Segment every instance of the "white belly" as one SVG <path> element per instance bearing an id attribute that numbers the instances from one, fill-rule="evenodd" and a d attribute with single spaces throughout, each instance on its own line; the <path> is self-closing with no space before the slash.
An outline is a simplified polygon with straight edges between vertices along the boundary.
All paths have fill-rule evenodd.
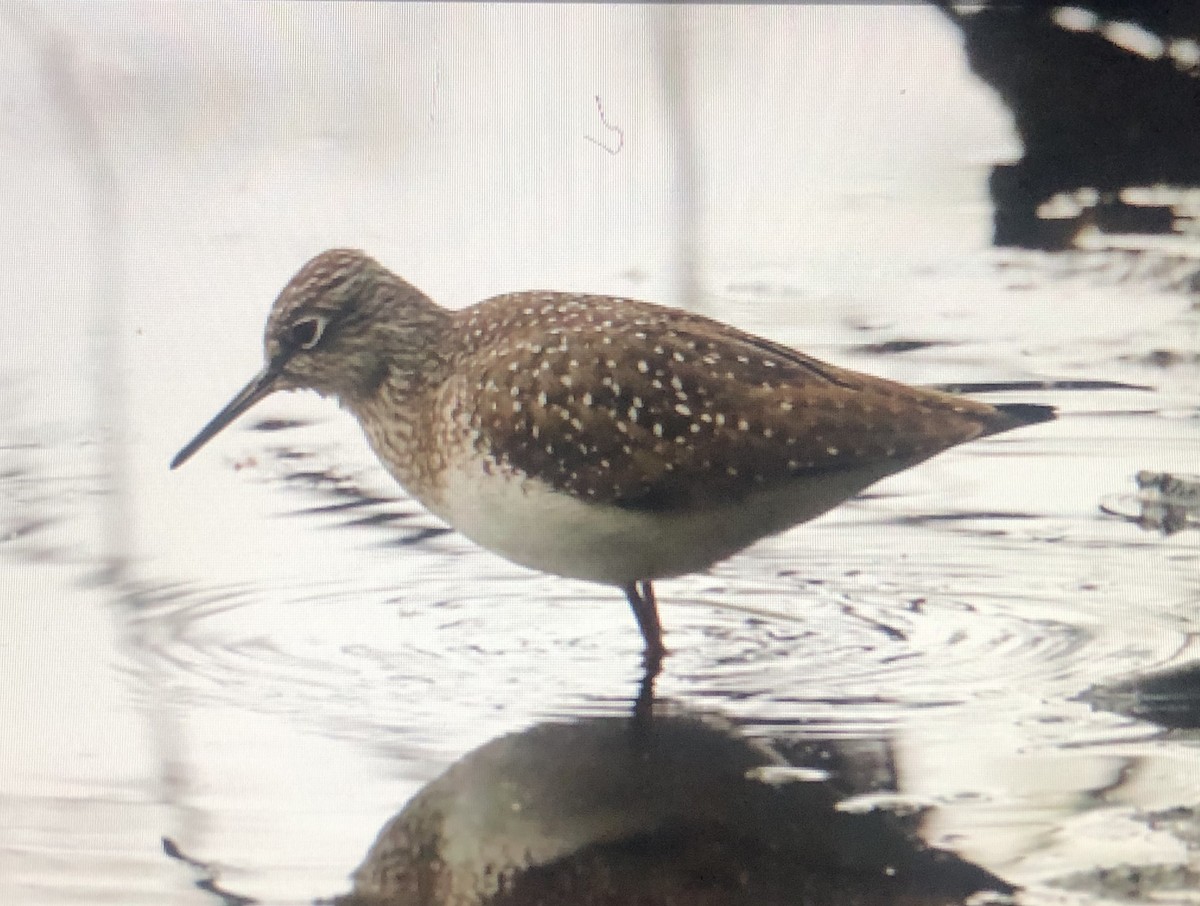
<path id="1" fill-rule="evenodd" d="M 476 543 L 520 565 L 563 576 L 622 586 L 639 580 L 681 575 L 706 569 L 759 539 L 819 515 L 892 470 L 798 480 L 774 490 L 753 495 L 737 504 L 692 512 L 647 512 L 586 503 L 537 481 L 473 470 L 452 470 L 438 499 L 422 501 L 431 511 Z"/>

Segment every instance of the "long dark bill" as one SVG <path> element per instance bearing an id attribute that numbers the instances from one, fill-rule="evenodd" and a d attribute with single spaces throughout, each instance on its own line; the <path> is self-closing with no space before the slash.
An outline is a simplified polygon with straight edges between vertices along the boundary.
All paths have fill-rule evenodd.
<path id="1" fill-rule="evenodd" d="M 282 369 L 282 363 L 270 363 L 253 379 L 188 443 L 179 451 L 170 463 L 170 468 L 175 469 L 185 462 L 212 438 L 242 414 L 275 390 L 275 383 Z"/>

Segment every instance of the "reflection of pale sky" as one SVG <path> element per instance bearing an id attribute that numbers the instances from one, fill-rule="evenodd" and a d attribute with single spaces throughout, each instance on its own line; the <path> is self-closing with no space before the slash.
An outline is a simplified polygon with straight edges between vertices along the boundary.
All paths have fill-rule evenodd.
<path id="1" fill-rule="evenodd" d="M 128 322 L 211 371 L 214 347 L 232 352 L 259 329 L 263 311 L 283 278 L 307 255 L 329 244 L 361 244 L 451 305 L 526 285 L 646 293 L 671 302 L 672 229 L 679 183 L 652 26 L 673 20 L 637 7 L 421 7 L 368 5 L 171 8 L 154 4 L 110 10 L 84 5 L 27 10 L 25 17 L 59 30 L 124 196 Z M 701 7 L 677 13 L 689 29 L 691 106 L 704 184 L 702 240 L 712 270 L 788 266 L 801 287 L 851 290 L 877 273 L 892 279 L 927 257 L 979 249 L 989 238 L 984 187 L 985 161 L 1016 151 L 1006 113 L 966 72 L 952 29 L 920 6 L 882 9 L 798 5 L 754 10 Z M 66 318 L 86 297 L 87 194 L 69 138 L 26 52 L 7 57 L 18 111 L 35 125 L 22 144 L 6 146 L 32 178 L 1 189 L 32 221 L 6 217 L 8 227 L 67 256 L 66 266 L 48 275 L 31 255 L 6 287 L 41 285 Z M 593 101 L 596 94 L 626 137 L 620 154 L 607 155 L 584 137 L 606 137 Z M 216 305 L 223 318 L 179 317 L 180 311 L 211 312 Z M 649 275 L 640 285 L 621 277 L 634 267 Z M 837 88 L 854 85 L 853 102 Z"/>
<path id="2" fill-rule="evenodd" d="M 0 28 L 0 69 L 7 87 L 2 165 L 0 238 L 13 253 L 0 273 L 11 341 L 0 411 L 18 439 L 51 445 L 25 462 L 51 489 L 35 506 L 66 519 L 52 537 L 87 572 L 97 545 L 92 249 L 104 234 L 122 254 L 124 314 L 102 322 L 124 348 L 133 574 L 149 583 L 249 589 L 255 604 L 192 625 L 183 667 L 154 698 L 130 672 L 97 590 L 81 591 L 74 568 L 18 564 L 0 594 L 14 656 L 0 657 L 0 724 L 31 729 L 0 747 L 0 797 L 155 797 L 162 764 L 142 712 L 174 715 L 187 782 L 179 798 L 204 817 L 197 827 L 170 810 L 133 806 L 103 820 L 137 829 L 111 845 L 120 853 L 153 845 L 158 833 L 187 832 L 202 855 L 251 868 L 238 892 L 302 898 L 336 889 L 379 823 L 443 760 L 537 713 L 538 670 L 552 689 L 573 669 L 570 650 L 543 659 L 527 620 L 602 646 L 570 688 L 606 685 L 623 695 L 637 667 L 629 616 L 615 592 L 526 575 L 450 536 L 424 549 L 381 548 L 307 520 L 275 517 L 299 504 L 257 464 L 277 438 L 232 428 L 177 474 L 165 469 L 171 454 L 258 368 L 264 315 L 283 282 L 308 255 L 328 245 L 360 245 L 450 306 L 521 288 L 591 289 L 680 303 L 676 239 L 681 186 L 660 68 L 665 30 L 686 27 L 690 104 L 702 182 L 700 239 L 709 311 L 851 365 L 915 381 L 1057 377 L 1147 378 L 1120 356 L 1176 345 L 1187 300 L 1146 283 L 1131 305 L 1127 286 L 1086 273 L 1048 273 L 1041 257 L 989 252 L 988 167 L 1019 153 L 1007 112 L 965 69 L 956 32 L 927 7 L 799 5 L 758 9 L 360 4 L 24 5 L 6 13 L 20 28 Z M 1094 521 L 1095 502 L 1144 467 L 1186 472 L 1197 461 L 1195 436 L 1180 442 L 1160 420 L 1161 436 L 1109 422 L 1084 463 L 1074 456 L 1091 423 L 1067 423 L 953 454 L 895 480 L 906 506 L 1039 512 L 1062 534 L 1061 561 L 1038 560 L 1049 595 L 1057 570 L 1136 594 L 1139 559 L 1088 560 L 1088 546 L 1119 545 L 1117 526 Z M 1045 792 L 1061 774 L 1019 751 L 1038 731 L 970 744 L 935 722 L 913 728 L 903 750 L 920 792 L 986 789 L 1006 805 L 1014 790 Z M 361 664 L 358 648 L 465 649 L 464 632 L 511 632 L 530 647 L 451 667 L 452 685 L 396 702 L 385 671 L 354 675 L 353 695 L 322 705 Z M 937 557 L 938 533 L 861 541 L 813 526 L 747 554 L 765 586 L 795 550 L 806 565 L 895 559 Z M 382 495 L 395 493 L 346 415 L 307 395 L 268 402 L 260 414 L 320 418 L 299 438 Z M 88 168 L 96 160 L 55 102 L 30 37 L 60 48 L 53 60 L 82 93 L 119 192 L 121 223 L 93 224 Z M 341 719 L 367 729 L 416 720 L 429 722 L 410 763 L 321 732 Z M 492 595 L 515 610 L 450 627 L 440 617 L 399 614 L 405 603 Z M 221 651 L 260 636 L 319 665 L 307 682 Z M 954 817 L 982 860 L 1014 858 L 1028 838 L 1000 833 L 967 807 Z M 905 358 L 854 358 L 848 344 L 901 337 L 948 339 L 960 344 Z M 1177 640 L 1157 617 L 1142 629 L 1154 658 L 1164 658 Z M 594 96 L 625 135 L 620 154 L 606 154 L 585 136 L 608 140 Z M 703 600 L 711 578 L 666 583 L 664 599 Z M 1049 451 L 1013 475 L 1000 453 L 1006 444 Z M 721 621 L 703 605 L 666 605 L 669 618 Z M 1162 571 L 1163 607 L 1184 596 L 1180 571 Z M 1033 688 L 1005 702 L 1027 717 L 1045 705 Z M 344 582 L 346 602 L 333 619 L 319 599 Z M 190 656 L 216 659 L 201 683 L 186 675 Z M 1075 806 L 1042 798 L 1041 827 Z M 1112 759 L 1078 757 L 1088 778 L 1106 774 Z M 569 618 L 545 611 L 555 596 L 575 600 Z M 831 520 L 887 511 L 886 498 Z M 678 637 L 713 645 L 701 632 L 680 627 Z M 438 669 L 436 657 L 415 658 L 414 671 Z M 106 862 L 88 866 L 97 877 L 120 872 Z M 507 679 L 518 697 L 505 712 L 502 702 Z M 60 838 L 86 831 L 63 819 Z M 297 607 L 297 587 L 319 603 Z"/>

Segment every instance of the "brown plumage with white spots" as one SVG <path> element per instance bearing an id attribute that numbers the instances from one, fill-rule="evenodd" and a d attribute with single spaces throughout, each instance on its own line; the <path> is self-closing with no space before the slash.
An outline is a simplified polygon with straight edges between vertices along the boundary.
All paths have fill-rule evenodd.
<path id="1" fill-rule="evenodd" d="M 699 315 L 628 299 L 549 292 L 523 292 L 496 297 L 451 313 L 361 252 L 331 249 L 308 262 L 281 292 L 267 321 L 264 370 L 176 456 L 174 468 L 255 402 L 276 390 L 311 389 L 335 397 L 359 419 L 377 455 L 407 491 L 468 537 L 518 563 L 557 574 L 612 584 L 624 588 L 644 635 L 648 659 L 657 662 L 664 649 L 650 580 L 701 570 L 763 537 L 819 515 L 879 479 L 968 440 L 1054 417 L 1048 406 L 995 406 L 842 369 Z"/>

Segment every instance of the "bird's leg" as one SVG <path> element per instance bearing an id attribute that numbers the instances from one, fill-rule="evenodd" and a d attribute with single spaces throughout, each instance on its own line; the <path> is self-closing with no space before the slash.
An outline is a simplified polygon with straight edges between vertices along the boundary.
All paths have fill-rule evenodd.
<path id="1" fill-rule="evenodd" d="M 632 724 L 636 735 L 643 738 L 643 734 L 650 728 L 654 715 L 655 691 L 655 681 L 661 669 L 661 658 L 653 661 L 647 656 L 644 661 L 644 671 L 633 706 L 632 715 Z"/>
<path id="2" fill-rule="evenodd" d="M 624 590 L 636 618 L 645 643 L 644 655 L 647 671 L 656 675 L 660 668 L 662 659 L 666 652 L 662 639 L 662 632 L 652 585 L 648 579 L 637 583 L 630 583 Z"/>

